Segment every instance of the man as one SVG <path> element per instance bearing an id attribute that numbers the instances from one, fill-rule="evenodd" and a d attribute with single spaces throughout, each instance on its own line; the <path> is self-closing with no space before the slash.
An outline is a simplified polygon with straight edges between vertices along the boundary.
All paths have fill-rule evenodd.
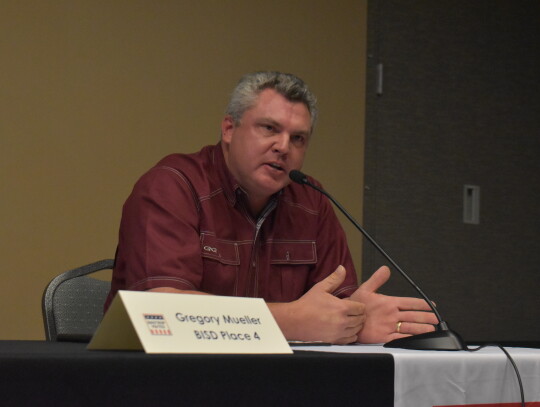
<path id="1" fill-rule="evenodd" d="M 215 146 L 208 146 L 193 155 L 176 154 L 166 157 L 140 179 L 124 206 L 112 286 L 106 308 L 119 289 L 183 293 L 263 297 L 286 338 L 290 340 L 319 340 L 339 344 L 355 342 L 375 343 L 432 330 L 436 320 L 425 301 L 413 298 L 386 297 L 375 292 L 389 277 L 389 269 L 383 266 L 365 283 L 358 288 L 354 269 L 344 233 L 327 199 L 319 193 L 304 186 L 290 183 L 288 172 L 302 167 L 317 115 L 316 100 L 305 84 L 296 76 L 274 72 L 261 72 L 244 76 L 235 89 L 221 125 L 221 141 Z"/>

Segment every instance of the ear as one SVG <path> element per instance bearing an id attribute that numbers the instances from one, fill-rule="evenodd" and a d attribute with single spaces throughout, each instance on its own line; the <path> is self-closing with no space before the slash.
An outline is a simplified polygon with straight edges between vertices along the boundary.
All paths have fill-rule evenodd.
<path id="1" fill-rule="evenodd" d="M 234 120 L 231 115 L 226 115 L 223 119 L 221 123 L 221 134 L 222 142 L 229 145 L 232 139 L 235 126 Z"/>

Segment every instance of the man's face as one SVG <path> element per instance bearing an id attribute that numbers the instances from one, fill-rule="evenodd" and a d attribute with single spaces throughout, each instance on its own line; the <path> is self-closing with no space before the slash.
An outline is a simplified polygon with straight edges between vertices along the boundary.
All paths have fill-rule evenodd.
<path id="1" fill-rule="evenodd" d="M 266 89 L 260 93 L 255 105 L 244 113 L 239 124 L 235 124 L 233 119 L 229 115 L 222 120 L 222 140 L 225 158 L 228 168 L 247 193 L 252 212 L 257 213 L 262 209 L 270 196 L 289 184 L 290 180 L 287 174 L 294 169 L 301 169 L 311 133 L 311 121 L 310 114 L 306 106 L 300 102 L 291 102 L 272 89 Z"/>

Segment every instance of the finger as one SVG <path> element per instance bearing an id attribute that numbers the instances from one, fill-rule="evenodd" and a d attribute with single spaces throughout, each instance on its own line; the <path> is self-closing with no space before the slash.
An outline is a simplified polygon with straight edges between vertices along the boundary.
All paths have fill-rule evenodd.
<path id="1" fill-rule="evenodd" d="M 363 324 L 367 318 L 366 314 L 359 314 L 357 315 L 348 315 L 345 320 L 345 324 L 349 327 L 351 326 L 355 326 L 359 324 Z"/>
<path id="2" fill-rule="evenodd" d="M 432 324 L 438 324 L 438 320 L 436 316 L 432 312 L 420 311 L 403 311 L 398 313 L 398 317 L 399 321 L 415 323 Z"/>
<path id="3" fill-rule="evenodd" d="M 431 308 L 428 303 L 424 300 L 419 298 L 409 297 L 395 297 L 397 302 L 398 309 L 405 311 L 431 311 Z"/>
<path id="4" fill-rule="evenodd" d="M 350 325 L 349 325 L 345 328 L 345 332 L 349 332 L 351 331 L 355 333 L 359 332 L 362 328 L 363 327 L 365 322 L 365 318 L 361 318 L 363 319 L 352 321 L 350 321 Z"/>
<path id="5" fill-rule="evenodd" d="M 387 336 L 386 342 L 389 342 L 396 339 L 400 339 L 403 338 L 412 336 L 408 334 L 397 333 L 393 333 Z"/>
<path id="6" fill-rule="evenodd" d="M 433 325 L 416 323 L 402 322 L 400 326 L 400 334 L 416 335 L 434 331 L 435 329 Z"/>
<path id="7" fill-rule="evenodd" d="M 327 320 L 327 323 L 331 323 L 329 321 L 336 327 L 339 329 L 352 329 L 360 327 L 364 324 L 367 318 L 364 313 L 353 315 L 340 312 L 331 319 Z"/>
<path id="8" fill-rule="evenodd" d="M 383 266 L 373 273 L 373 274 L 369 279 L 362 284 L 361 288 L 369 292 L 377 292 L 380 287 L 387 282 L 390 277 L 390 271 L 387 266 Z"/>
<path id="9" fill-rule="evenodd" d="M 334 343 L 340 345 L 342 345 L 357 342 L 358 340 L 358 335 L 355 334 L 353 335 L 340 338 L 333 342 Z"/>
<path id="10" fill-rule="evenodd" d="M 344 280 L 346 275 L 346 271 L 344 267 L 340 264 L 333 273 L 328 276 L 323 280 L 316 284 L 312 289 L 319 290 L 329 293 L 333 292 L 341 285 Z"/>
<path id="11" fill-rule="evenodd" d="M 347 314 L 348 316 L 352 316 L 365 315 L 365 304 L 347 299 L 343 299 L 343 301 L 347 301 L 348 309 Z"/>

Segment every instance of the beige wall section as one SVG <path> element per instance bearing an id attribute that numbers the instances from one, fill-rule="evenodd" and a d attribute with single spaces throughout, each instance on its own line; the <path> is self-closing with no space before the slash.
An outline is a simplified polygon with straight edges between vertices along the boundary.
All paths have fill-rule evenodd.
<path id="1" fill-rule="evenodd" d="M 307 0 L 257 1 L 249 0 L 153 1 L 28 0 L 0 2 L 0 100 L 1 232 L 0 339 L 43 339 L 40 298 L 45 285 L 60 272 L 98 259 L 114 257 L 121 207 L 137 178 L 161 157 L 172 152 L 190 152 L 217 141 L 219 125 L 229 92 L 244 72 L 268 69 L 292 72 L 304 78 L 319 97 L 322 115 L 303 170 L 317 177 L 359 220 L 361 216 L 363 168 L 365 51 L 366 38 L 366 0 L 346 0 L 335 2 Z M 356 263 L 360 264 L 360 241 L 358 234 L 346 226 Z"/>

